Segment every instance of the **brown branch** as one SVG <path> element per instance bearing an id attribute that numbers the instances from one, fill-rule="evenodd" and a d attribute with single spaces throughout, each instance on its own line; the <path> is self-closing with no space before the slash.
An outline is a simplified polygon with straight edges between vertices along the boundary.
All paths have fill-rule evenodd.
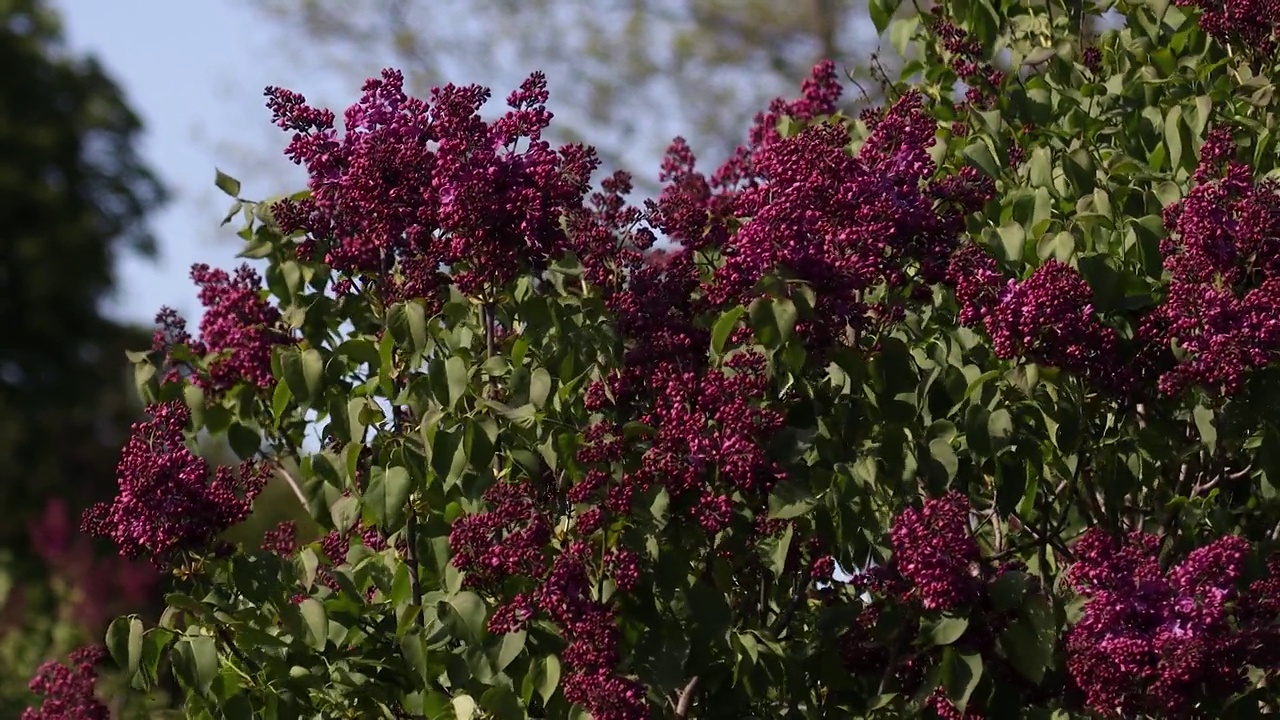
<path id="1" fill-rule="evenodd" d="M 688 713 L 692 705 L 693 699 L 700 682 L 700 676 L 694 675 L 688 682 L 685 687 L 681 690 L 679 699 L 675 709 L 675 717 L 682 719 L 688 717 Z"/>

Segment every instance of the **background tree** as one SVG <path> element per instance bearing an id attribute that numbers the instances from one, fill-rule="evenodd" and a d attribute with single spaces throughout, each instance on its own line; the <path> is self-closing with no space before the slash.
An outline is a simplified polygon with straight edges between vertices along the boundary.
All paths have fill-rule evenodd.
<path id="1" fill-rule="evenodd" d="M 143 220 L 165 198 L 161 187 L 134 149 L 142 126 L 118 87 L 93 58 L 71 57 L 64 44 L 57 16 L 37 0 L 5 0 L 0 7 L 0 134 L 0 315 L 8 339 L 0 345 L 0 501 L 14 516 L 25 514 L 52 494 L 83 501 L 109 488 L 120 442 L 136 412 L 123 349 L 145 344 L 148 333 L 105 318 L 99 305 L 114 286 L 113 261 L 122 252 L 152 253 L 155 246 Z M 23 523 L 11 522 L 0 528 L 0 542 L 12 548 L 27 534 Z"/>
<path id="2" fill-rule="evenodd" d="M 316 59 L 348 79 L 360 80 L 389 65 L 404 69 L 408 89 L 421 94 L 448 78 L 504 87 L 515 83 L 530 66 L 544 69 L 555 99 L 559 140 L 582 140 L 597 147 L 608 164 L 650 169 L 674 136 L 683 135 L 708 161 L 717 162 L 743 141 L 740 117 L 750 117 L 773 98 L 789 94 L 818 60 L 833 58 L 858 78 L 867 78 L 868 57 L 877 49 L 876 32 L 868 20 L 865 0 L 477 0 L 376 0 L 352 4 L 330 0 L 268 0 L 251 6 L 277 22 L 291 45 L 301 36 L 308 48 L 308 68 Z M 861 99 L 855 93 L 845 100 L 850 109 Z M 636 180 L 643 184 L 654 180 L 642 171 Z"/>
<path id="3" fill-rule="evenodd" d="M 79 509 L 113 489 L 120 445 L 139 411 L 125 350 L 149 343 L 149 332 L 123 325 L 103 315 L 100 302 L 114 289 L 114 261 L 122 252 L 153 253 L 154 245 L 144 219 L 164 201 L 164 191 L 134 150 L 142 125 L 115 83 L 94 59 L 73 56 L 65 45 L 56 13 L 37 0 L 4 0 L 0 2 L 0 184 L 0 324 L 6 335 L 0 346 L 0 501 L 8 519 L 0 528 L 0 716 L 14 718 L 25 704 L 26 682 L 38 662 L 87 636 L 100 634 L 110 614 L 135 609 L 155 584 L 155 571 L 110 559 L 104 567 L 88 541 L 76 538 Z"/>

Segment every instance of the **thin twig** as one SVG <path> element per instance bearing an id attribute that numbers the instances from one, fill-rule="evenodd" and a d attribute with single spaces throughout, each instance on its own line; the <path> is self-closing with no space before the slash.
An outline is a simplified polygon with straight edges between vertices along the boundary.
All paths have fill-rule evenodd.
<path id="1" fill-rule="evenodd" d="M 278 458 L 268 458 L 269 463 L 278 474 L 282 476 L 297 498 L 304 509 L 310 509 L 310 505 L 298 482 Z"/>
<path id="2" fill-rule="evenodd" d="M 812 579 L 812 570 L 807 570 L 804 575 L 802 582 L 789 602 L 770 629 L 772 634 L 777 637 L 786 629 L 794 615 L 807 597 L 808 587 Z"/>
<path id="3" fill-rule="evenodd" d="M 1020 517 L 1016 511 L 1012 511 L 1011 516 L 1017 518 L 1022 527 L 1028 530 L 1040 542 L 1036 543 L 1042 547 L 1046 546 L 1051 547 L 1060 555 L 1069 561 L 1073 559 L 1073 554 L 1058 538 L 1054 537 L 1053 527 L 1043 532 Z"/>

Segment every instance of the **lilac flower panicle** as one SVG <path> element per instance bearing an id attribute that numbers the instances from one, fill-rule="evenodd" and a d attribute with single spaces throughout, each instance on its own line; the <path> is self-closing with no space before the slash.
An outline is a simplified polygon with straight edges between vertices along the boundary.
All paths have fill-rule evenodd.
<path id="1" fill-rule="evenodd" d="M 112 716 L 107 706 L 96 697 L 95 688 L 98 677 L 96 666 L 106 660 L 107 652 L 103 646 L 89 646 L 73 651 L 65 665 L 55 661 L 47 662 L 41 665 L 28 687 L 32 692 L 43 697 L 41 707 L 24 709 L 20 720 L 108 720 Z"/>
<path id="2" fill-rule="evenodd" d="M 99 503 L 86 511 L 81 522 L 83 532 L 113 540 L 124 557 L 149 557 L 157 566 L 167 564 L 177 552 L 207 550 L 221 532 L 249 517 L 253 500 L 265 485 L 269 472 L 264 466 L 249 461 L 238 466 L 213 469 L 186 445 L 185 431 L 191 412 L 181 402 L 149 406 L 149 420 L 135 424 L 117 469 L 119 493 L 111 503 Z"/>
<path id="3" fill-rule="evenodd" d="M 1249 542 L 1237 536 L 1224 537 L 1189 553 L 1179 564 L 1164 572 L 1157 562 L 1160 538 L 1140 531 L 1118 540 L 1097 529 L 1088 531 L 1076 544 L 1076 561 L 1067 574 L 1068 583 L 1086 600 L 1084 615 L 1065 637 L 1068 671 L 1090 708 L 1100 713 L 1130 717 L 1146 714 L 1175 717 L 1188 716 L 1203 698 L 1224 698 L 1245 689 L 1245 668 L 1265 661 L 1261 636 L 1275 640 L 1274 614 L 1250 613 L 1250 608 L 1276 603 L 1277 589 L 1260 580 L 1251 587 L 1253 598 L 1241 596 L 1239 589 L 1252 548 Z"/>

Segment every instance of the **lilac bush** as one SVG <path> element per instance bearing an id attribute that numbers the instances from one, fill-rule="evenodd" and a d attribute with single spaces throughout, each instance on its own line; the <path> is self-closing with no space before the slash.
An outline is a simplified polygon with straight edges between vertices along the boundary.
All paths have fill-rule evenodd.
<path id="1" fill-rule="evenodd" d="M 777 100 L 753 120 L 743 145 L 718 167 L 703 168 L 689 144 L 676 138 L 661 164 L 657 197 L 633 202 L 626 172 L 594 181 L 599 162 L 590 147 L 550 144 L 547 79 L 533 73 L 495 117 L 482 114 L 487 89 L 448 85 L 413 99 L 394 70 L 369 81 L 343 121 L 290 90 L 268 88 L 266 103 L 309 187 L 274 204 L 240 199 L 238 181 L 218 176 L 244 220 L 245 258 L 265 260 L 265 271 L 193 269 L 206 313 L 195 338 L 172 311 L 162 311 L 153 349 L 133 355 L 152 419 L 137 426 L 120 462 L 120 496 L 86 514 L 83 527 L 175 575 L 162 618 L 121 617 L 106 633 L 109 655 L 139 689 L 174 682 L 189 717 L 666 718 L 1002 717 L 1249 717 L 1276 712 L 1280 606 L 1280 429 L 1280 187 L 1276 180 L 1274 2 L 942 3 L 928 10 L 873 0 L 872 20 L 909 58 L 901 81 L 881 76 L 885 105 L 848 115 L 836 63 L 819 63 L 795 100 Z M 282 523 L 253 547 L 231 547 L 220 534 L 247 517 L 266 481 L 287 483 L 322 529 L 317 537 Z M 49 714 L 88 695 L 89 671 L 65 683 L 52 665 L 36 684 Z M 190 448 L 197 432 L 228 440 L 243 464 L 214 469 Z"/>

